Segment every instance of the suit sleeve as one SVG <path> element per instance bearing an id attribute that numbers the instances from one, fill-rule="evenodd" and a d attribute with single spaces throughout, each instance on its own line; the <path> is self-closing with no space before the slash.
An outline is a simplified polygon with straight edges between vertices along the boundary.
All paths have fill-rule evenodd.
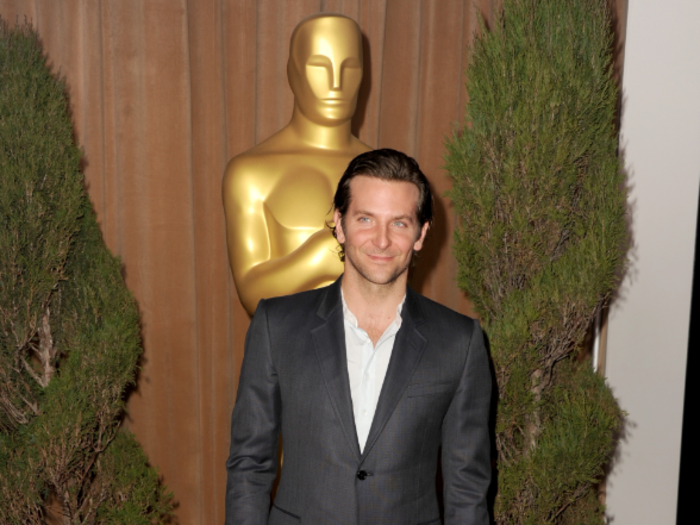
<path id="1" fill-rule="evenodd" d="M 442 461 L 444 488 L 445 525 L 487 525 L 489 521 L 487 505 L 487 493 L 491 480 L 490 438 L 488 429 L 492 388 L 488 358 L 481 329 L 476 320 L 471 320 L 473 327 L 470 335 L 465 335 L 463 344 L 467 344 L 467 354 L 459 385 L 443 422 Z"/>
<path id="2" fill-rule="evenodd" d="M 279 385 L 271 353 L 266 304 L 264 300 L 259 303 L 246 337 L 244 356 L 235 406 L 232 414 L 230 455 L 227 461 L 226 512 L 225 525 L 263 525 L 267 523 L 270 505 L 270 491 L 276 475 L 281 406 Z"/>

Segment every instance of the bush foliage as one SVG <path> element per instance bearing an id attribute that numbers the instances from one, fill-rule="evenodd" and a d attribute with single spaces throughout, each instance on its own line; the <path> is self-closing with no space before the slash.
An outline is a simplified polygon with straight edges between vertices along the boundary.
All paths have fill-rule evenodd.
<path id="1" fill-rule="evenodd" d="M 145 524 L 159 521 L 170 513 L 169 499 L 133 435 L 121 428 L 125 389 L 133 383 L 141 350 L 137 307 L 121 276 L 119 261 L 106 249 L 82 182 L 79 149 L 75 146 L 63 83 L 50 73 L 37 36 L 28 25 L 11 28 L 0 20 L 0 523 L 45 523 L 46 519 L 68 524 L 108 523 Z"/>
<path id="2" fill-rule="evenodd" d="M 615 116 L 617 90 L 612 77 L 612 49 L 611 24 L 605 0 L 505 0 L 493 28 L 476 37 L 467 71 L 466 125 L 447 142 L 446 167 L 453 181 L 452 199 L 459 219 L 453 250 L 459 264 L 459 283 L 476 306 L 489 339 L 498 391 L 496 434 L 498 491 L 494 507 L 496 523 L 601 523 L 603 510 L 596 491 L 621 422 L 621 412 L 603 380 L 577 352 L 594 317 L 610 298 L 623 262 L 626 237 L 624 180 L 617 152 L 618 143 Z"/>

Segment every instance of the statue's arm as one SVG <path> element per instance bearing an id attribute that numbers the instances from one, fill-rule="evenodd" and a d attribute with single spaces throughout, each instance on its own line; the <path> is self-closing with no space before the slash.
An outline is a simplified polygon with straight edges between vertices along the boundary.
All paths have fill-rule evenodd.
<path id="1" fill-rule="evenodd" d="M 298 249 L 283 257 L 273 258 L 269 232 L 266 221 L 263 197 L 255 185 L 259 178 L 238 166 L 234 159 L 227 168 L 223 185 L 223 197 L 226 220 L 229 260 L 239 296 L 245 309 L 252 314 L 261 298 L 284 295 L 314 288 L 336 279 L 344 269 L 337 255 L 337 242 L 326 227 L 311 235 Z"/>

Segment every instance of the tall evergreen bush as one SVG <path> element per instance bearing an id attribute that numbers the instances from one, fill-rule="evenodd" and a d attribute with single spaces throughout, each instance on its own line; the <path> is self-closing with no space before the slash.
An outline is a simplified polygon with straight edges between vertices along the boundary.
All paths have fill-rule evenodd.
<path id="1" fill-rule="evenodd" d="M 119 261 L 106 249 L 82 183 L 79 148 L 75 147 L 63 83 L 49 72 L 37 36 L 29 26 L 11 28 L 0 20 L 0 523 L 43 523 L 52 516 L 49 507 L 57 507 L 54 517 L 64 524 L 114 523 L 144 524 L 162 520 L 169 512 L 168 498 L 133 435 L 119 427 L 123 417 L 125 389 L 133 383 L 140 351 L 138 309 L 121 276 Z"/>
<path id="2" fill-rule="evenodd" d="M 459 283 L 474 303 L 489 339 L 498 391 L 496 426 L 497 470 L 496 523 L 602 523 L 602 510 L 596 488 L 614 446 L 614 436 L 621 423 L 621 412 L 604 381 L 593 372 L 590 362 L 577 354 L 592 319 L 609 298 L 624 260 L 625 229 L 625 203 L 615 120 L 617 90 L 611 75 L 611 24 L 605 0 L 505 0 L 493 27 L 476 38 L 467 72 L 468 101 L 465 127 L 447 142 L 446 167 L 453 181 L 452 199 L 460 222 L 454 238 L 454 253 L 459 263 Z"/>

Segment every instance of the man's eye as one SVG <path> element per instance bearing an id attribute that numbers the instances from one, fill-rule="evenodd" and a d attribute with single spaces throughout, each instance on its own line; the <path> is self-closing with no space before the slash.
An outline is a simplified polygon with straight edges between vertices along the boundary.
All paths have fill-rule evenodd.
<path id="1" fill-rule="evenodd" d="M 407 225 L 403 222 L 401 221 L 398 221 L 394 222 L 394 224 L 395 226 L 403 228 Z"/>
<path id="2" fill-rule="evenodd" d="M 371 220 L 367 217 L 360 217 L 359 220 L 359 222 L 368 222 Z"/>

